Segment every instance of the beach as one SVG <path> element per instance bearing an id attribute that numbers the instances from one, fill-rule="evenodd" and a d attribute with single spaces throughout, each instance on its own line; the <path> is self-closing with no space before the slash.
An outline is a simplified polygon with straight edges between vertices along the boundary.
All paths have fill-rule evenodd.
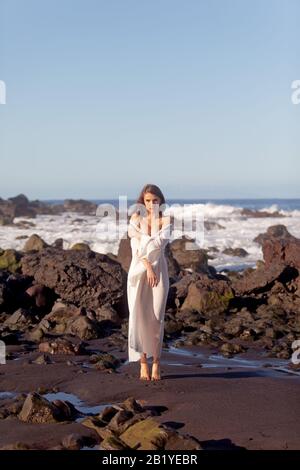
<path id="1" fill-rule="evenodd" d="M 108 242 L 104 251 L 95 251 L 97 237 L 82 235 L 96 207 L 89 202 L 68 201 L 67 207 L 29 201 L 19 197 L 6 205 L 14 216 L 1 225 L 0 278 L 0 338 L 6 349 L 0 365 L 0 449 L 145 449 L 202 450 L 300 449 L 299 405 L 300 366 L 292 358 L 300 330 L 300 241 L 297 235 L 299 207 L 294 205 L 289 211 L 278 206 L 250 208 L 209 205 L 216 217 L 206 217 L 207 246 L 186 251 L 183 239 L 173 239 L 166 250 L 170 283 L 165 319 L 165 332 L 161 365 L 161 381 L 147 382 L 138 380 L 139 363 L 128 363 L 127 349 L 128 311 L 125 292 L 130 256 L 129 239 Z M 248 245 L 242 232 L 233 240 L 232 225 L 244 224 Z M 61 219 L 73 221 L 61 231 Z M 144 438 L 139 442 L 142 425 Z M 221 250 L 221 238 L 227 247 Z M 78 232 L 73 230 L 77 222 Z"/>

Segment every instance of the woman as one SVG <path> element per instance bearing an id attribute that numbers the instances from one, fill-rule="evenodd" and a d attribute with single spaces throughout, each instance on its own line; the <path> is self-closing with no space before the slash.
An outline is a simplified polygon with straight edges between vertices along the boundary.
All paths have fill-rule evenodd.
<path id="1" fill-rule="evenodd" d="M 129 362 L 140 360 L 140 380 L 160 380 L 160 358 L 162 347 L 164 328 L 164 317 L 169 287 L 168 267 L 164 252 L 165 247 L 169 242 L 172 224 L 169 216 L 163 216 L 161 206 L 165 204 L 165 199 L 160 189 L 156 185 L 148 184 L 143 188 L 137 201 L 138 209 L 131 217 L 128 229 L 128 234 L 131 239 L 132 259 L 128 274 L 127 289 L 129 312 L 128 347 Z M 153 357 L 151 378 L 149 371 L 147 359 Z"/>

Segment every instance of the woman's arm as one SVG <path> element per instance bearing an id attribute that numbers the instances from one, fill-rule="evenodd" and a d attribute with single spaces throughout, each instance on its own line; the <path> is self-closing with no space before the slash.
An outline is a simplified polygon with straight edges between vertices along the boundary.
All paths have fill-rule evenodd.
<path id="1" fill-rule="evenodd" d="M 128 235 L 130 238 L 134 238 L 134 237 L 140 240 L 141 236 L 141 234 L 139 231 L 139 226 L 140 228 L 139 222 L 139 218 L 138 214 L 134 213 L 131 217 L 128 226 Z"/>

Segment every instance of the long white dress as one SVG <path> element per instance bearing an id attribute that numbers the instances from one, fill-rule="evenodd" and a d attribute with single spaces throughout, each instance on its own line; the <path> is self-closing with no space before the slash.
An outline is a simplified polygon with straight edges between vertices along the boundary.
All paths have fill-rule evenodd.
<path id="1" fill-rule="evenodd" d="M 129 312 L 128 341 L 128 362 L 140 360 L 142 352 L 146 353 L 146 358 L 155 357 L 159 358 L 161 354 L 164 330 L 164 321 L 165 311 L 169 288 L 169 279 L 167 262 L 165 256 L 165 248 L 171 238 L 172 228 L 172 224 L 168 224 L 163 227 L 154 234 L 150 236 L 144 228 L 140 228 L 135 222 L 131 220 L 128 229 L 128 233 L 131 239 L 132 259 L 128 273 L 127 286 L 127 292 Z M 157 286 L 151 287 L 147 279 L 147 271 L 141 259 L 146 257 L 152 265 L 154 271 L 158 279 Z"/>

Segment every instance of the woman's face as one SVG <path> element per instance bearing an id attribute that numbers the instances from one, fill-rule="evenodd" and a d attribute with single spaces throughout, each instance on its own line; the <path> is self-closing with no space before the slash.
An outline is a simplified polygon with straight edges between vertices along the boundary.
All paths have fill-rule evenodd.
<path id="1" fill-rule="evenodd" d="M 156 213 L 154 214 L 158 216 L 160 202 L 160 198 L 154 194 L 148 192 L 144 194 L 144 202 L 147 212 L 151 214 Z"/>

